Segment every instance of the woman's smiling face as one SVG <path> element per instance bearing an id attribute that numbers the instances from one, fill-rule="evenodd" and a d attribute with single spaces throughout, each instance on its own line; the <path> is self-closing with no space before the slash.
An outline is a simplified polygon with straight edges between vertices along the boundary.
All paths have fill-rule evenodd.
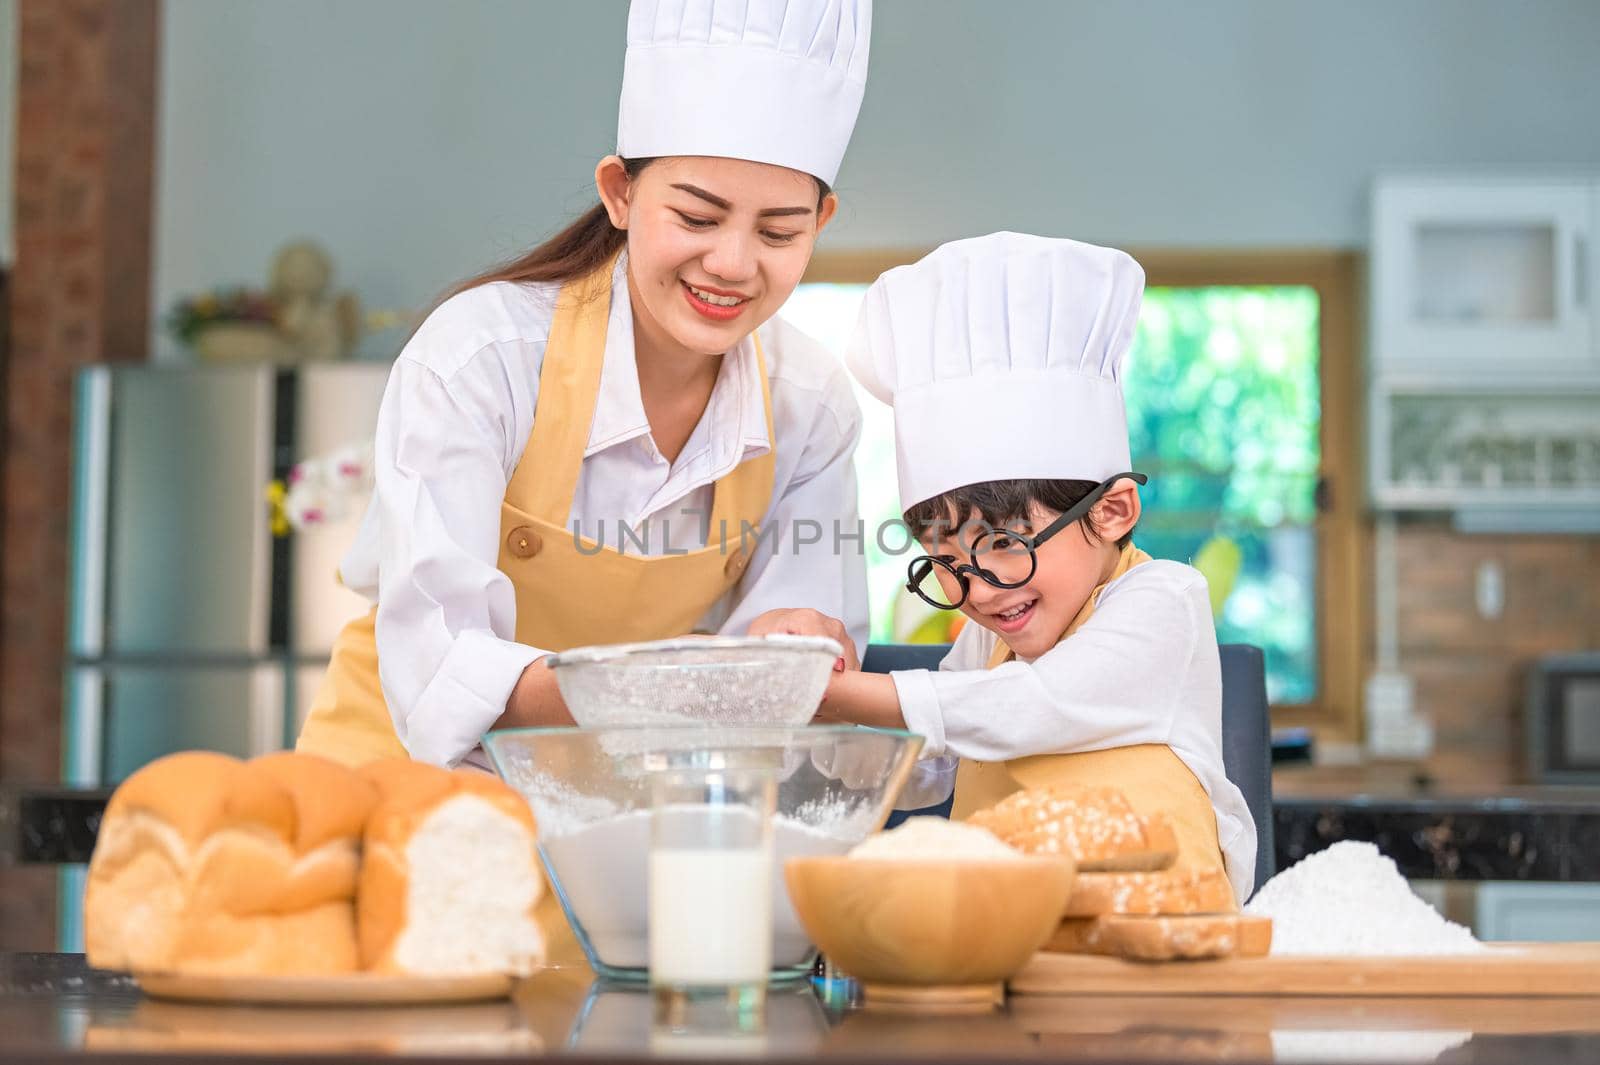
<path id="1" fill-rule="evenodd" d="M 774 165 L 718 157 L 667 157 L 654 161 L 628 181 L 619 160 L 611 156 L 597 168 L 597 183 L 613 223 L 628 232 L 629 279 L 638 325 L 648 339 L 701 355 L 723 354 L 775 314 L 801 280 L 819 234 L 838 204 L 831 192 L 819 202 L 819 183 L 808 174 Z"/>

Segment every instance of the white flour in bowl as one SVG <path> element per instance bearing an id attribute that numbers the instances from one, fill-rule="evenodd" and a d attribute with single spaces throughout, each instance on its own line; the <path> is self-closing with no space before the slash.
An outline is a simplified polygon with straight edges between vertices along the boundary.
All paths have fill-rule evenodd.
<path id="1" fill-rule="evenodd" d="M 1269 880 L 1246 906 L 1244 912 L 1273 919 L 1272 955 L 1441 955 L 1477 953 L 1485 949 L 1466 928 L 1447 920 L 1412 891 L 1394 864 L 1371 843 L 1344 841 L 1311 855 Z"/>
<path id="2" fill-rule="evenodd" d="M 849 856 L 853 859 L 917 861 L 938 860 L 1018 860 L 1026 857 L 984 828 L 933 816 L 922 816 L 909 819 L 897 828 L 871 836 L 850 851 Z"/>

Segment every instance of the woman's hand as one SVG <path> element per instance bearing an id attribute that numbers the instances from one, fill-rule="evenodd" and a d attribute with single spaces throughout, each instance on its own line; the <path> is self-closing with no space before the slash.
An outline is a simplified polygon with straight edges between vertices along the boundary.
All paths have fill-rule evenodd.
<path id="1" fill-rule="evenodd" d="M 843 622 L 813 609 L 805 608 L 769 610 L 753 620 L 747 631 L 748 636 L 761 636 L 776 634 L 823 636 L 834 639 L 843 648 L 844 654 L 835 664 L 835 671 L 859 670 L 859 662 L 854 644 Z"/>

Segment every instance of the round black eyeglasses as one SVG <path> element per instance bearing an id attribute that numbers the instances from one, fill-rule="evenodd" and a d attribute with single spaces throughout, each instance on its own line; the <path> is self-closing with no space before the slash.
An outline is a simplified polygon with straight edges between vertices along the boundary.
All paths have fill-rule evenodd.
<path id="1" fill-rule="evenodd" d="M 961 564 L 950 556 L 922 555 L 908 564 L 906 588 L 937 609 L 946 610 L 958 609 L 967 600 L 970 588 L 969 577 L 974 575 L 993 587 L 1008 589 L 1020 587 L 1031 581 L 1037 569 L 1036 550 L 1063 529 L 1084 517 L 1101 498 L 1121 479 L 1130 479 L 1142 486 L 1149 480 L 1146 475 L 1131 471 L 1114 475 L 1099 484 L 1081 500 L 1055 519 L 1036 536 L 1002 528 L 994 529 L 980 522 L 968 551 L 969 563 Z M 948 596 L 942 574 L 959 589 L 959 597 Z"/>

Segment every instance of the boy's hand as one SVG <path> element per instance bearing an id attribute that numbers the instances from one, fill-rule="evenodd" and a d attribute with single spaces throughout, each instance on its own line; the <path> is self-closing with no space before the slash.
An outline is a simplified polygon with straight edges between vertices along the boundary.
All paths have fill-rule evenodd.
<path id="1" fill-rule="evenodd" d="M 906 723 L 900 709 L 897 689 L 891 676 L 851 671 L 835 673 L 830 679 L 821 704 L 812 722 L 816 724 L 855 724 L 878 728 L 905 729 Z"/>
<path id="2" fill-rule="evenodd" d="M 852 639 L 841 621 L 809 608 L 772 609 L 760 615 L 752 622 L 747 631 L 748 635 L 757 636 L 776 634 L 823 636 L 834 639 L 843 648 L 844 654 L 835 664 L 835 671 L 859 670 L 859 662 Z"/>

